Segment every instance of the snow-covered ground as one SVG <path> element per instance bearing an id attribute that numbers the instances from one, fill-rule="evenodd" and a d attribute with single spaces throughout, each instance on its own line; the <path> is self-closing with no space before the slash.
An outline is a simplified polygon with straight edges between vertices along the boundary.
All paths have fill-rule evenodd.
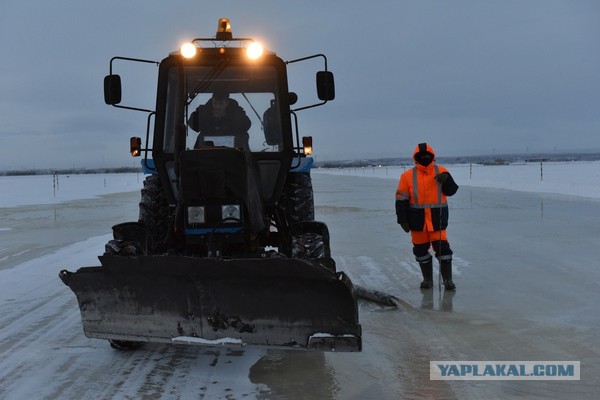
<path id="1" fill-rule="evenodd" d="M 502 165 L 462 164 L 445 165 L 451 173 L 460 186 L 485 187 L 529 192 L 548 193 L 595 198 L 600 198 L 600 161 L 583 161 L 581 162 L 536 162 Z M 314 171 L 353 176 L 387 178 L 397 180 L 400 174 L 408 168 L 413 168 L 409 166 L 375 166 L 332 169 L 318 169 Z"/>
<path id="2" fill-rule="evenodd" d="M 143 173 L 124 173 L 120 174 L 84 174 L 62 175 L 4 176 L 0 179 L 2 190 L 0 196 L 0 208 L 26 205 L 47 204 L 52 204 L 81 199 L 85 199 L 107 194 L 137 190 L 141 188 L 144 177 Z"/>
<path id="3" fill-rule="evenodd" d="M 332 252 L 339 269 L 347 272 L 355 283 L 390 292 L 403 300 L 398 310 L 361 302 L 360 311 L 364 345 L 363 353 L 327 354 L 160 345 L 149 345 L 131 354 L 111 350 L 105 342 L 83 336 L 76 299 L 57 277 L 59 270 L 97 264 L 96 256 L 102 253 L 113 223 L 135 220 L 142 174 L 75 175 L 58 177 L 58 188 L 52 176 L 0 177 L 0 342 L 0 400 L 31 398 L 166 399 L 282 399 L 511 398 L 594 398 L 600 385 L 600 347 L 596 338 L 600 323 L 595 307 L 600 301 L 596 258 L 600 244 L 598 221 L 600 214 L 600 161 L 492 166 L 446 165 L 462 189 L 450 200 L 451 210 L 449 235 L 454 251 L 456 294 L 418 292 L 420 275 L 407 237 L 395 223 L 393 201 L 396 182 L 404 167 L 315 170 L 313 177 L 317 218 L 327 222 L 332 236 Z M 582 380 L 575 382 L 430 382 L 428 360 L 581 360 Z"/>
<path id="4" fill-rule="evenodd" d="M 583 161 L 581 162 L 555 162 L 511 164 L 505 165 L 457 164 L 445 165 L 461 186 L 483 187 L 531 192 L 563 194 L 583 197 L 600 198 L 600 161 Z M 140 190 L 144 177 L 141 173 L 125 173 L 123 174 L 89 174 L 59 175 L 17 176 L 0 177 L 0 183 L 2 190 L 0 197 L 0 208 L 24 205 L 45 204 L 52 204 L 114 193 Z M 340 174 L 348 176 L 355 176 L 385 178 L 397 180 L 401 173 L 412 166 L 371 166 L 359 168 L 313 169 L 314 173 Z"/>

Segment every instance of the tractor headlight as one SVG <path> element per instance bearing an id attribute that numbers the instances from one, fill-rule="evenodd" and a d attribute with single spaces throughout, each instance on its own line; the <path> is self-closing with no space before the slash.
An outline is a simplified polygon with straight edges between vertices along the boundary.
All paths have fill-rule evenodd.
<path id="1" fill-rule="evenodd" d="M 186 58 L 192 58 L 196 55 L 197 51 L 197 47 L 192 43 L 186 43 L 181 46 L 180 51 L 181 55 Z"/>
<path id="2" fill-rule="evenodd" d="M 248 58 L 252 60 L 256 60 L 261 57 L 264 51 L 263 46 L 260 44 L 256 42 L 252 42 L 247 46 L 246 50 L 246 54 Z"/>
<path id="3" fill-rule="evenodd" d="M 233 223 L 241 221 L 241 209 L 240 205 L 221 205 L 221 212 L 222 220 L 226 223 Z"/>
<path id="4" fill-rule="evenodd" d="M 191 206 L 187 208 L 187 216 L 188 224 L 201 224 L 205 223 L 205 207 L 203 206 Z"/>

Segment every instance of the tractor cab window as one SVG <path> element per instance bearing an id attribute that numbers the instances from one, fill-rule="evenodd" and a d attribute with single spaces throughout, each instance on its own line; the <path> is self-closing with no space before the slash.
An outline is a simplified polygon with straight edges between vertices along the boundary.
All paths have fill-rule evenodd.
<path id="1" fill-rule="evenodd" d="M 181 121 L 186 126 L 186 137 L 185 148 L 196 149 L 213 146 L 218 147 L 233 147 L 252 152 L 282 152 L 282 137 L 277 98 L 278 94 L 277 75 L 274 67 L 266 66 L 259 67 L 237 66 L 224 67 L 218 66 L 185 67 L 184 83 L 185 99 L 180 112 L 176 110 L 177 101 L 167 102 L 171 108 L 167 113 L 164 145 L 167 152 L 172 152 L 172 140 L 168 140 L 167 135 L 175 130 L 168 127 L 171 123 L 173 127 Z M 167 96 L 180 92 L 177 70 L 173 67 L 172 78 L 169 84 Z"/>

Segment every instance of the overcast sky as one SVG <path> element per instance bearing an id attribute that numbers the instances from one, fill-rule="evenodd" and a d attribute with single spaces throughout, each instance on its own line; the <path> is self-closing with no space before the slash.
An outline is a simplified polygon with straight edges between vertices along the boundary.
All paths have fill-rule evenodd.
<path id="1" fill-rule="evenodd" d="M 300 112 L 301 135 L 313 135 L 316 160 L 374 157 L 410 156 L 417 142 L 429 141 L 440 156 L 516 152 L 600 151 L 600 0 L 483 0 L 297 1 L 254 1 L 112 0 L 92 1 L 0 0 L 0 169 L 129 166 L 139 163 L 128 155 L 128 137 L 145 135 L 146 115 L 104 105 L 102 83 L 113 55 L 160 60 L 189 38 L 214 36 L 219 17 L 229 17 L 235 36 L 255 37 L 285 60 L 325 52 L 336 81 L 336 99 L 325 106 Z M 124 98 L 145 99 L 148 107 L 154 108 L 156 68 L 145 66 L 137 76 L 139 82 L 124 81 Z M 294 91 L 314 85 L 313 77 L 296 78 L 292 75 L 289 88 Z"/>

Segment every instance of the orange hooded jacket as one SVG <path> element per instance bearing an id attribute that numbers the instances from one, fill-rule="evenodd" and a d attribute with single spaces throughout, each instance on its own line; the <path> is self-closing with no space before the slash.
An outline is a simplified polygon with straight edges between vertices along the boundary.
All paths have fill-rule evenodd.
<path id="1" fill-rule="evenodd" d="M 410 231 L 423 231 L 432 232 L 446 229 L 448 222 L 448 209 L 446 197 L 456 193 L 458 187 L 446 168 L 435 164 L 435 151 L 427 144 L 423 143 L 416 146 L 413 156 L 416 166 L 401 175 L 396 192 L 396 211 L 398 223 L 408 223 Z M 424 149 L 433 155 L 433 161 L 427 166 L 416 163 L 416 155 Z M 447 179 L 442 185 L 434 178 L 441 173 L 448 173 Z"/>

